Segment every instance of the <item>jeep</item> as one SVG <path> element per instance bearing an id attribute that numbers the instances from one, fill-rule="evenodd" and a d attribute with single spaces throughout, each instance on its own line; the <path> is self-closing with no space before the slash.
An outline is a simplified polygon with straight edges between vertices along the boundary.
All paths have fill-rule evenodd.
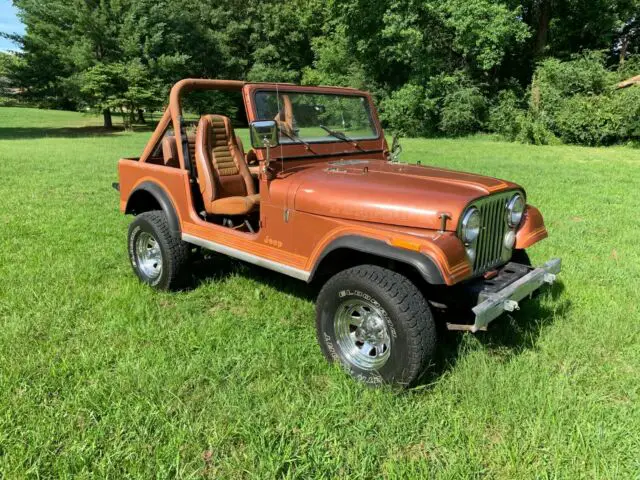
<path id="1" fill-rule="evenodd" d="M 437 339 L 434 311 L 449 310 L 457 321 L 446 322 L 447 329 L 474 332 L 485 330 L 490 322 L 506 311 L 517 310 L 519 302 L 553 281 L 560 270 L 560 259 L 554 259 L 535 269 L 525 250 L 548 235 L 540 211 L 528 203 L 523 187 L 509 181 L 418 164 L 399 163 L 400 146 L 396 137 L 389 148 L 370 93 L 349 88 L 186 78 L 172 87 L 168 105 L 140 158 L 123 158 L 118 162 L 120 210 L 134 217 L 128 232 L 128 250 L 132 268 L 141 281 L 157 289 L 177 289 L 188 272 L 191 255 L 197 247 L 238 259 L 319 286 L 316 304 L 316 327 L 319 346 L 329 361 L 339 362 L 352 376 L 369 384 L 414 385 L 431 362 Z M 185 93 L 204 90 L 236 93 L 244 107 L 249 128 L 250 148 L 245 148 L 229 117 L 213 113 L 197 117 L 191 126 L 181 105 Z"/>

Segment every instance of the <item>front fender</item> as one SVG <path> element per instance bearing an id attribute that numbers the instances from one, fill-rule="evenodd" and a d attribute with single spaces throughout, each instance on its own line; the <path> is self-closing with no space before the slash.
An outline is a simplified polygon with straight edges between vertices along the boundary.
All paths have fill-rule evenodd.
<path id="1" fill-rule="evenodd" d="M 542 240 L 548 236 L 548 233 L 544 223 L 543 217 L 539 210 L 531 205 L 527 205 L 522 223 L 516 235 L 515 249 L 525 249 Z"/>
<path id="2" fill-rule="evenodd" d="M 448 232 L 443 234 L 435 232 L 433 237 L 429 238 L 394 235 L 388 238 L 374 238 L 353 233 L 344 235 L 334 239 L 327 243 L 313 263 L 310 275 L 309 282 L 313 279 L 323 261 L 330 253 L 339 249 L 353 250 L 404 263 L 413 267 L 430 285 L 452 285 L 471 275 L 471 267 L 466 259 L 462 245 L 454 235 Z"/>

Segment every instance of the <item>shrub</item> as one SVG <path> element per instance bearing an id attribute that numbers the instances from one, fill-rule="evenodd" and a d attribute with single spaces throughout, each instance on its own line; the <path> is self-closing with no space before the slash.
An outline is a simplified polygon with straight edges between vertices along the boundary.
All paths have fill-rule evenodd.
<path id="1" fill-rule="evenodd" d="M 468 134 L 481 129 L 486 111 L 486 100 L 478 87 L 472 86 L 459 88 L 444 97 L 443 104 L 440 114 L 439 128 L 444 134 L 457 136 Z"/>
<path id="2" fill-rule="evenodd" d="M 629 141 L 635 141 L 640 140 L 640 86 L 636 86 L 616 91 L 612 95 L 613 109 L 620 117 L 620 129 L 618 134 L 621 139 Z"/>
<path id="3" fill-rule="evenodd" d="M 630 55 L 623 64 L 619 66 L 618 73 L 618 80 L 622 81 L 640 74 L 640 55 Z"/>
<path id="4" fill-rule="evenodd" d="M 380 103 L 380 115 L 384 124 L 401 134 L 409 136 L 429 136 L 445 134 L 457 136 L 472 133 L 484 127 L 487 105 L 487 101 L 480 88 L 473 84 L 472 80 L 461 71 L 450 74 L 442 74 L 431 77 L 425 86 L 408 83 Z"/>
<path id="5" fill-rule="evenodd" d="M 606 69 L 604 55 L 600 52 L 587 51 L 569 61 L 563 61 L 553 58 L 541 62 L 535 73 L 535 84 L 543 91 L 556 90 L 562 97 L 566 97 L 578 94 L 601 94 L 608 90 L 615 81 L 615 74 Z"/>
<path id="6" fill-rule="evenodd" d="M 380 116 L 382 121 L 393 129 L 396 133 L 412 137 L 424 135 L 428 133 L 427 111 L 425 105 L 425 94 L 424 89 L 420 86 L 412 84 L 407 84 L 398 90 L 381 102 L 380 109 Z"/>
<path id="7" fill-rule="evenodd" d="M 515 140 L 521 143 L 527 143 L 537 145 L 553 145 L 561 143 L 554 133 L 548 128 L 547 123 L 543 118 L 536 116 L 530 112 L 524 112 L 515 118 L 515 129 L 516 131 Z"/>
<path id="8" fill-rule="evenodd" d="M 548 59 L 540 63 L 534 75 L 531 87 L 530 98 L 530 108 L 534 113 L 544 112 L 548 121 L 547 126 L 554 131 L 558 131 L 556 123 L 557 116 L 566 99 L 576 95 L 601 95 L 610 90 L 615 82 L 616 75 L 606 69 L 604 55 L 600 52 L 586 52 L 572 60 L 563 62 L 557 59 Z"/>
<path id="9" fill-rule="evenodd" d="M 633 87 L 617 92 L 614 87 L 622 73 L 608 71 L 601 53 L 588 52 L 570 61 L 562 62 L 556 59 L 548 59 L 541 63 L 536 71 L 529 95 L 528 107 L 524 109 L 513 92 L 501 92 L 495 105 L 490 109 L 489 128 L 509 139 L 536 144 L 561 142 L 593 146 L 613 144 L 636 139 L 640 137 L 640 88 Z"/>
<path id="10" fill-rule="evenodd" d="M 610 98 L 604 95 L 585 95 L 581 94 L 565 99 L 559 108 L 556 118 L 556 126 L 558 133 L 564 142 L 593 146 L 612 144 L 618 139 L 621 128 L 621 117 L 616 114 L 613 103 Z"/>
<path id="11" fill-rule="evenodd" d="M 522 102 L 512 90 L 504 90 L 499 93 L 496 101 L 489 111 L 488 127 L 489 131 L 496 133 L 511 141 L 515 141 L 519 131 L 519 126 L 520 118 L 527 113 L 523 108 Z"/>
<path id="12" fill-rule="evenodd" d="M 606 145 L 628 141 L 640 138 L 640 87 L 631 87 L 624 90 L 608 92 L 604 95 L 576 95 L 565 100 L 558 112 L 556 121 L 558 133 L 564 142 L 591 146 Z"/>
<path id="13" fill-rule="evenodd" d="M 502 136 L 507 140 L 540 145 L 556 144 L 561 142 L 548 127 L 545 115 L 525 109 L 522 102 L 514 91 L 507 90 L 499 93 L 497 102 L 490 108 L 488 126 L 489 130 Z"/>

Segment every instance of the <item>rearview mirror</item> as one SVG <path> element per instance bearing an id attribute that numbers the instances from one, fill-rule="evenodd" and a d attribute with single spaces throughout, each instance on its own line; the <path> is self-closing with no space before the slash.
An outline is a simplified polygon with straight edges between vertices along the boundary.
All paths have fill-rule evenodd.
<path id="1" fill-rule="evenodd" d="M 279 141 L 278 130 L 276 122 L 272 120 L 267 120 L 263 121 L 255 121 L 250 124 L 250 135 L 252 147 L 256 149 L 272 148 L 279 145 Z"/>

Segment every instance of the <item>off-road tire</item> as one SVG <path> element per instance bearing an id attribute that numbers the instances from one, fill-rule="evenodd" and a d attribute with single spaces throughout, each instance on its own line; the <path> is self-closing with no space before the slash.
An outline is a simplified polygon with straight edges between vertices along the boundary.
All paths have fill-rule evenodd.
<path id="1" fill-rule="evenodd" d="M 189 244 L 181 240 L 179 236 L 172 234 L 166 215 L 161 210 L 155 210 L 142 213 L 136 216 L 128 228 L 128 251 L 133 270 L 141 281 L 158 290 L 174 290 L 180 288 L 184 279 L 184 268 L 189 256 Z M 162 259 L 161 273 L 155 278 L 150 277 L 140 268 L 138 256 L 135 251 L 136 241 L 143 232 L 152 236 L 159 246 Z"/>
<path id="2" fill-rule="evenodd" d="M 346 371 L 355 378 L 368 384 L 389 384 L 406 387 L 414 385 L 429 365 L 436 346 L 436 327 L 427 301 L 415 285 L 403 275 L 383 267 L 372 265 L 361 265 L 340 272 L 327 281 L 319 293 L 316 308 L 316 324 L 317 338 L 323 353 L 330 362 L 340 362 Z M 390 347 L 386 362 L 378 368 L 363 369 L 347 358 L 336 336 L 336 320 L 339 306 L 347 304 L 350 298 L 372 300 L 384 311 L 387 324 L 389 328 Z"/>

